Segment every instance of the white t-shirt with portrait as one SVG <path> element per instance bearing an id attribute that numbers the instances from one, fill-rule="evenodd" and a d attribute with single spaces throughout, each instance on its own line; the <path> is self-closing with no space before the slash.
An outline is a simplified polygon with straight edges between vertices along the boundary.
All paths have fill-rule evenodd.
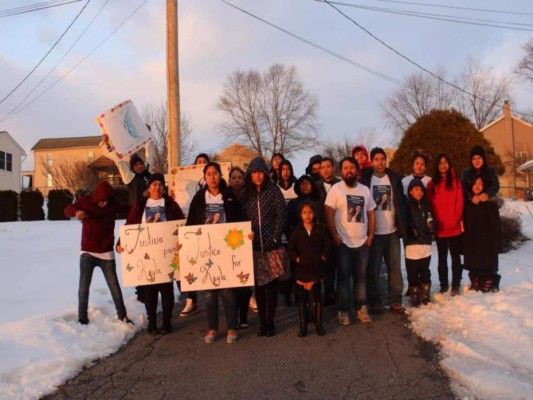
<path id="1" fill-rule="evenodd" d="M 345 182 L 342 181 L 332 186 L 326 197 L 325 205 L 335 209 L 335 222 L 336 228 L 344 244 L 351 248 L 357 248 L 362 246 L 366 240 L 368 235 L 368 223 L 367 212 L 375 209 L 375 203 L 367 186 L 358 183 L 355 187 L 348 187 Z"/>
<path id="2" fill-rule="evenodd" d="M 149 198 L 147 201 L 144 212 L 142 218 L 142 223 L 166 222 L 166 218 L 165 199 L 163 198 L 157 200 Z"/>
<path id="3" fill-rule="evenodd" d="M 381 235 L 390 234 L 396 231 L 397 228 L 395 222 L 395 211 L 393 199 L 393 193 L 391 183 L 388 175 L 385 175 L 381 178 L 372 174 L 370 190 L 376 206 L 375 212 L 376 222 L 375 235 Z"/>
<path id="4" fill-rule="evenodd" d="M 205 195 L 205 201 L 206 205 L 205 214 L 205 224 L 210 224 L 225 223 L 226 219 L 223 199 L 221 193 L 215 196 L 211 194 L 207 189 Z"/>

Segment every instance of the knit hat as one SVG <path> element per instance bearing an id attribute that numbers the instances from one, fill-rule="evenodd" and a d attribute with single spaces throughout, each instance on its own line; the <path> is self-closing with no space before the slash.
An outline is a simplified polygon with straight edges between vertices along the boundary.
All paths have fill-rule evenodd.
<path id="1" fill-rule="evenodd" d="M 475 156 L 481 156 L 484 162 L 486 161 L 486 153 L 484 148 L 478 145 L 476 145 L 472 147 L 470 151 L 470 159 L 471 159 Z"/>
<path id="2" fill-rule="evenodd" d="M 148 180 L 148 186 L 149 186 L 155 181 L 159 181 L 164 187 L 165 183 L 165 179 L 162 173 L 155 173 L 151 175 L 150 176 Z"/>
<path id="3" fill-rule="evenodd" d="M 109 199 L 113 194 L 113 189 L 109 182 L 105 181 L 100 181 L 96 186 L 94 191 L 92 195 L 92 198 L 97 202 L 105 201 Z"/>
<path id="4" fill-rule="evenodd" d="M 143 163 L 144 166 L 144 162 L 142 158 L 136 153 L 134 153 L 130 158 L 130 170 L 133 171 L 133 168 L 136 163 L 139 162 Z"/>
<path id="5" fill-rule="evenodd" d="M 410 193 L 411 189 L 413 189 L 415 187 L 421 187 L 425 194 L 426 189 L 421 179 L 414 177 L 410 182 L 408 186 L 408 193 Z"/>

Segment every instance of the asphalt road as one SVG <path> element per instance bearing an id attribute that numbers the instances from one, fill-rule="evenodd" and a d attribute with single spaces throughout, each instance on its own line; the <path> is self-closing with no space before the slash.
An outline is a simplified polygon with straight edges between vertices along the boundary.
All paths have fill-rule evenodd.
<path id="1" fill-rule="evenodd" d="M 454 399 L 448 380 L 438 368 L 438 353 L 433 345 L 420 341 L 407 327 L 407 317 L 388 313 L 375 317 L 372 324 L 355 323 L 346 327 L 337 324 L 335 307 L 325 309 L 325 322 L 326 336 L 317 337 L 311 324 L 308 338 L 297 338 L 298 322 L 295 307 L 279 306 L 276 318 L 277 335 L 270 338 L 256 336 L 258 317 L 250 313 L 251 327 L 240 331 L 240 340 L 232 345 L 225 343 L 225 322 L 221 314 L 221 335 L 214 344 L 204 345 L 203 338 L 207 331 L 207 323 L 203 306 L 196 314 L 182 319 L 176 314 L 173 320 L 174 333 L 164 336 L 150 336 L 144 330 L 117 353 L 94 364 L 51 394 L 46 399 L 263 399 Z"/>

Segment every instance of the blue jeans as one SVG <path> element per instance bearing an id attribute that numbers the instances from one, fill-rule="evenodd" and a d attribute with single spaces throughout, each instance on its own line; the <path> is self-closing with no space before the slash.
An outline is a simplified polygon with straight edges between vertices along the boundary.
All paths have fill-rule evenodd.
<path id="1" fill-rule="evenodd" d="M 383 307 L 380 291 L 380 273 L 383 260 L 384 260 L 387 268 L 388 280 L 388 299 L 390 305 L 401 305 L 402 301 L 403 281 L 401 271 L 401 250 L 400 239 L 396 231 L 395 233 L 383 235 L 375 235 L 371 248 L 367 273 L 367 283 L 368 303 L 371 308 Z"/>
<path id="2" fill-rule="evenodd" d="M 228 330 L 237 330 L 237 298 L 235 289 L 217 289 L 215 290 L 209 290 L 205 291 L 206 295 L 206 308 L 208 323 L 208 330 L 218 330 L 219 320 L 219 312 L 218 301 L 220 295 L 224 308 L 227 326 Z"/>
<path id="3" fill-rule="evenodd" d="M 366 273 L 368 261 L 369 250 L 366 245 L 356 248 L 350 248 L 342 244 L 336 248 L 337 254 L 337 263 L 338 267 L 337 274 L 337 289 L 338 305 L 339 311 L 349 311 L 352 300 L 357 311 L 361 306 L 366 304 Z M 350 294 L 350 281 L 353 277 L 353 289 Z"/>
<path id="4" fill-rule="evenodd" d="M 88 319 L 87 311 L 88 309 L 89 291 L 94 269 L 98 266 L 102 269 L 105 279 L 111 293 L 119 319 L 124 319 L 127 315 L 120 286 L 117 278 L 115 260 L 102 260 L 87 253 L 83 253 L 80 257 L 80 271 L 79 290 L 78 295 L 79 299 L 78 316 L 79 319 Z"/>

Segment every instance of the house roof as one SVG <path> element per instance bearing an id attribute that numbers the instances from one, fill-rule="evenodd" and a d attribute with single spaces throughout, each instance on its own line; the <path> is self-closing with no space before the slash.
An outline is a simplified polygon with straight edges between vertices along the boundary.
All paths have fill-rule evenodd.
<path id="1" fill-rule="evenodd" d="M 505 118 L 502 114 L 502 116 L 496 119 L 490 123 L 486 125 L 480 129 L 480 132 L 482 132 L 495 125 L 504 119 Z M 533 128 L 533 125 L 513 115 L 511 115 L 511 118 L 516 121 L 530 128 Z"/>
<path id="2" fill-rule="evenodd" d="M 113 168 L 117 169 L 113 161 L 108 158 L 104 156 L 101 156 L 86 166 L 89 168 L 97 169 L 108 168 Z"/>
<path id="3" fill-rule="evenodd" d="M 40 150 L 65 149 L 71 148 L 90 147 L 97 147 L 102 140 L 102 136 L 86 136 L 82 137 L 53 138 L 41 139 L 32 147 L 31 151 Z"/>
<path id="4" fill-rule="evenodd" d="M 24 156 L 26 156 L 25 150 L 20 146 L 10 134 L 6 131 L 0 131 L 0 135 L 4 135 L 10 138 L 11 141 L 21 150 L 21 154 Z"/>
<path id="5" fill-rule="evenodd" d="M 234 157 L 253 158 L 257 156 L 257 152 L 247 146 L 238 143 L 234 143 L 224 149 L 218 153 L 218 158 L 223 161 L 231 161 L 231 158 Z"/>

